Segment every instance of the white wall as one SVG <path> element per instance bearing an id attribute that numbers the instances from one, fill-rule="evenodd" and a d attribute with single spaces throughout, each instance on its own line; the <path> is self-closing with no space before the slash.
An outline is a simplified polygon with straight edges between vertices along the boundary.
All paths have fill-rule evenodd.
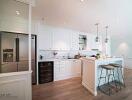
<path id="1" fill-rule="evenodd" d="M 123 56 L 125 60 L 125 66 L 131 68 L 132 68 L 132 39 L 131 41 L 132 34 L 130 33 L 124 33 L 120 35 L 116 35 L 112 36 L 112 43 L 111 48 L 112 46 L 112 55 L 117 56 Z"/>
<path id="2" fill-rule="evenodd" d="M 26 4 L 19 2 L 18 2 L 14 0 L 0 0 L 0 31 L 7 31 L 11 32 L 24 33 L 28 33 L 28 21 L 29 9 L 28 11 L 29 7 L 28 9 L 29 6 Z M 17 16 L 16 11 L 19 11 L 20 15 L 18 15 Z"/>
<path id="3" fill-rule="evenodd" d="M 132 68 L 132 27 L 131 29 L 132 25 L 132 8 L 131 4 L 132 6 L 132 1 L 130 0 L 119 0 L 119 2 L 116 8 L 115 20 L 115 24 L 114 26 L 115 28 L 113 29 L 113 33 L 111 33 L 112 35 L 112 39 L 111 43 L 112 42 L 111 46 L 112 50 L 112 55 L 119 56 L 123 56 L 125 60 L 125 63 L 126 67 Z"/>

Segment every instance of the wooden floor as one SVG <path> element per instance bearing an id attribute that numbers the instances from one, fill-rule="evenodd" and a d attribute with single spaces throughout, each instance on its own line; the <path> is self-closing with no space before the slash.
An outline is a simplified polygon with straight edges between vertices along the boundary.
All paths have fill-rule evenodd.
<path id="1" fill-rule="evenodd" d="M 99 91 L 98 96 L 95 97 L 81 85 L 81 80 L 80 78 L 76 78 L 60 81 L 52 83 L 44 84 L 37 86 L 33 86 L 33 100 L 132 100 L 132 70 L 130 70 L 126 69 L 125 72 L 125 78 L 126 88 L 122 89 L 123 90 L 119 92 L 114 94 L 115 95 L 108 96 L 100 92 Z"/>

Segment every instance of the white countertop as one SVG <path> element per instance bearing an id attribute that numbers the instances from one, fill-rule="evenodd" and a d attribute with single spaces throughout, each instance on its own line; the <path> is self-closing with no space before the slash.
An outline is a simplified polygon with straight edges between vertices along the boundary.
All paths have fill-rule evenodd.
<path id="1" fill-rule="evenodd" d="M 101 58 L 97 59 L 94 57 L 84 57 L 80 59 L 84 60 L 83 59 L 87 60 L 98 61 L 108 61 L 119 60 L 123 60 L 123 58 L 119 57 L 107 58 Z"/>
<path id="2" fill-rule="evenodd" d="M 64 61 L 69 60 L 67 61 L 77 60 L 81 60 L 79 59 L 69 59 L 57 58 L 50 58 L 46 59 L 43 59 L 38 61 L 38 62 L 42 62 L 51 61 Z"/>

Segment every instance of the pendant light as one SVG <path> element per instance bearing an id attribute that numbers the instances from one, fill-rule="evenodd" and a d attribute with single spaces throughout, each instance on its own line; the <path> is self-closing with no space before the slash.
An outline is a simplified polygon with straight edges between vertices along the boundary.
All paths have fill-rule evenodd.
<path id="1" fill-rule="evenodd" d="M 99 39 L 98 28 L 99 23 L 96 23 L 95 25 L 97 28 L 97 35 L 95 39 L 96 42 L 99 42 Z"/>
<path id="2" fill-rule="evenodd" d="M 105 27 L 106 31 L 106 34 L 105 43 L 108 43 L 108 39 L 109 41 L 108 36 L 107 29 L 108 31 L 108 26 Z"/>

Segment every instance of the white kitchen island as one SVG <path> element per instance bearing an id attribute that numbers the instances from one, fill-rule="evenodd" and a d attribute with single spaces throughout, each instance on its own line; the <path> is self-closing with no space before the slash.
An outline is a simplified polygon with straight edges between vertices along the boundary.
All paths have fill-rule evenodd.
<path id="1" fill-rule="evenodd" d="M 87 89 L 95 96 L 97 95 L 98 79 L 100 75 L 100 71 L 101 73 L 99 65 L 109 64 L 111 63 L 122 64 L 120 65 L 124 66 L 124 62 L 123 58 L 109 58 L 101 59 L 103 58 L 97 59 L 90 57 L 88 58 L 81 58 L 83 63 L 82 79 L 82 85 Z M 105 81 L 102 79 L 100 85 L 103 85 Z M 107 74 L 106 73 L 105 69 L 103 72 L 103 75 Z M 123 73 L 123 69 L 122 67 L 122 71 Z M 115 76 L 117 77 L 116 74 Z"/>

